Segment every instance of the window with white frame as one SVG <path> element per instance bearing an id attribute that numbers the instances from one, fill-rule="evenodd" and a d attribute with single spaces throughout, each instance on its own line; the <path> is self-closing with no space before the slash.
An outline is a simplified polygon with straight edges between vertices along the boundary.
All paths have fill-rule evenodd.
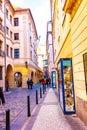
<path id="1" fill-rule="evenodd" d="M 13 55 L 13 50 L 14 49 L 10 48 L 10 56 L 12 59 Z"/>
<path id="2" fill-rule="evenodd" d="M 30 35 L 30 46 L 32 46 L 32 37 Z"/>
<path id="3" fill-rule="evenodd" d="M 19 33 L 14 33 L 14 40 L 19 40 Z"/>
<path id="4" fill-rule="evenodd" d="M 14 26 L 19 26 L 19 18 L 14 18 Z"/>
<path id="5" fill-rule="evenodd" d="M 19 58 L 19 49 L 14 49 L 14 58 Z"/>
<path id="6" fill-rule="evenodd" d="M 12 38 L 12 31 L 10 31 L 10 38 Z"/>
<path id="7" fill-rule="evenodd" d="M 30 51 L 30 58 L 32 61 L 32 51 Z"/>
<path id="8" fill-rule="evenodd" d="M 9 55 L 9 46 L 8 45 L 6 47 L 7 51 L 6 52 L 8 57 Z"/>
<path id="9" fill-rule="evenodd" d="M 7 8 L 6 11 L 6 16 L 8 20 L 8 16 L 9 12 Z"/>

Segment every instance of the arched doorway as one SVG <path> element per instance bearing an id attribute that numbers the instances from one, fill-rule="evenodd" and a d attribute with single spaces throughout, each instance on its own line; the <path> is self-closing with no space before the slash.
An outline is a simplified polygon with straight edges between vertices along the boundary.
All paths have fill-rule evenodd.
<path id="1" fill-rule="evenodd" d="M 13 88 L 14 86 L 14 79 L 13 68 L 11 64 L 9 64 L 7 65 L 6 74 L 6 80 L 8 80 L 9 86 L 9 88 Z"/>
<path id="2" fill-rule="evenodd" d="M 22 87 L 22 74 L 20 72 L 16 72 L 14 75 L 15 87 Z"/>
<path id="3" fill-rule="evenodd" d="M 32 80 L 34 76 L 34 72 L 32 70 L 31 75 Z"/>

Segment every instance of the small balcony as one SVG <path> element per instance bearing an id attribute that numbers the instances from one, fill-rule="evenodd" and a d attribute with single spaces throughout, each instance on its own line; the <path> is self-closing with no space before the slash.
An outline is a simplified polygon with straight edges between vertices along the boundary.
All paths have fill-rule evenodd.
<path id="1" fill-rule="evenodd" d="M 75 3 L 75 0 L 65 0 L 63 5 L 63 9 L 65 13 L 70 13 L 71 14 L 73 7 Z"/>
<path id="2" fill-rule="evenodd" d="M 0 56 L 3 57 L 4 57 L 4 51 L 0 50 Z"/>
<path id="3" fill-rule="evenodd" d="M 3 33 L 4 31 L 4 27 L 0 22 L 0 29 Z"/>

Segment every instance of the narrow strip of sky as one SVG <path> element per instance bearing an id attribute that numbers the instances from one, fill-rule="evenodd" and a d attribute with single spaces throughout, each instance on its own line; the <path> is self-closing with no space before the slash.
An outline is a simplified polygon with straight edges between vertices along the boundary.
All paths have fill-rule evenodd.
<path id="1" fill-rule="evenodd" d="M 45 43 L 46 41 L 46 35 L 47 27 L 47 23 L 50 19 L 50 0 L 10 0 L 13 5 L 16 5 L 23 8 L 30 8 L 32 14 L 34 19 L 38 35 L 39 36 L 40 35 L 41 36 L 40 43 Z"/>

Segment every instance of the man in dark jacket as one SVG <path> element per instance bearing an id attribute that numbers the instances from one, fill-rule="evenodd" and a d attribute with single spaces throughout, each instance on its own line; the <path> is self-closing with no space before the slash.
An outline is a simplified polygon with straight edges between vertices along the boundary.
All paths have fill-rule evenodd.
<path id="1" fill-rule="evenodd" d="M 7 79 L 5 84 L 6 88 L 7 93 L 9 88 L 9 83 Z"/>
<path id="2" fill-rule="evenodd" d="M 33 80 L 31 78 L 30 82 L 31 90 L 33 85 Z"/>
<path id="3" fill-rule="evenodd" d="M 29 77 L 27 81 L 28 89 L 30 88 L 30 82 Z"/>
<path id="4" fill-rule="evenodd" d="M 5 103 L 5 100 L 3 92 L 3 88 L 1 86 L 0 89 L 0 97 L 2 105 L 6 104 Z"/>

